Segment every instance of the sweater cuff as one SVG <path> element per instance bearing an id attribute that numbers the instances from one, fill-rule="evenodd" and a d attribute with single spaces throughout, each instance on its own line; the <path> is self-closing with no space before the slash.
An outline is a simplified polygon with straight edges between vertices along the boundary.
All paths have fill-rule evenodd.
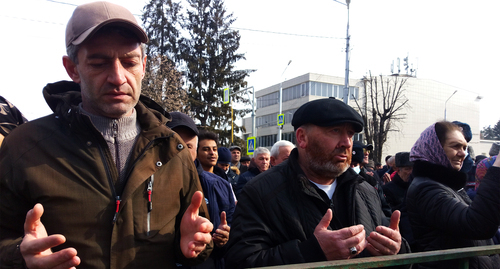
<path id="1" fill-rule="evenodd" d="M 298 246 L 301 253 L 306 263 L 322 261 L 326 261 L 326 257 L 318 242 L 316 237 L 313 234 L 310 238 L 305 241 L 301 242 Z"/>

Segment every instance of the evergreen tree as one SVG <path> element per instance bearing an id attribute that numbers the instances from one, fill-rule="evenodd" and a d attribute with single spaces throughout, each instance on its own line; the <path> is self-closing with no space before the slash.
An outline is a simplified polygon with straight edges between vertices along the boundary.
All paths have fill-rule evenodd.
<path id="1" fill-rule="evenodd" d="M 189 7 L 186 12 L 186 17 L 182 26 L 189 35 L 180 39 L 180 57 L 183 61 L 187 70 L 187 78 L 189 85 L 188 94 L 191 111 L 195 118 L 199 120 L 202 126 L 219 134 L 221 145 L 228 145 L 231 135 L 231 107 L 222 103 L 224 88 L 229 87 L 233 93 L 245 87 L 246 83 L 244 80 L 252 70 L 235 70 L 234 64 L 238 61 L 245 59 L 243 54 L 237 53 L 239 46 L 240 36 L 238 31 L 229 29 L 235 19 L 232 14 L 227 14 L 222 0 L 187 0 Z M 233 102 L 249 103 L 244 92 L 231 96 Z M 248 113 L 249 109 L 234 109 L 234 118 L 241 117 Z M 238 133 L 243 128 L 234 124 L 234 133 Z"/>
<path id="2" fill-rule="evenodd" d="M 480 132 L 481 138 L 481 139 L 490 140 L 500 140 L 500 120 L 495 124 L 496 125 L 492 127 L 490 126 L 482 128 L 484 129 Z"/>
<path id="3" fill-rule="evenodd" d="M 157 102 L 167 111 L 176 111 L 187 112 L 189 108 L 187 101 L 187 92 L 182 87 L 182 78 L 181 73 L 176 69 L 175 58 L 178 54 L 178 44 L 180 33 L 181 5 L 171 0 L 151 0 L 144 8 L 142 18 L 143 24 L 149 39 L 148 45 L 146 49 L 146 54 L 148 58 L 146 69 L 146 74 L 142 82 L 142 93 Z"/>

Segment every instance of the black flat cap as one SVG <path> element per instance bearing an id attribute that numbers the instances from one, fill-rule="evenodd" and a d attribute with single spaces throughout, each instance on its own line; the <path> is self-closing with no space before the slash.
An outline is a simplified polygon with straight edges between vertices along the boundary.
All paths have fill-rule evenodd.
<path id="1" fill-rule="evenodd" d="M 395 166 L 398 167 L 413 167 L 413 162 L 410 161 L 410 152 L 400 152 L 395 155 Z"/>
<path id="2" fill-rule="evenodd" d="M 353 125 L 356 132 L 361 132 L 363 129 L 364 122 L 360 114 L 351 107 L 340 100 L 330 97 L 331 98 L 320 99 L 308 102 L 301 106 L 293 115 L 292 124 L 295 130 L 299 127 L 306 124 L 313 124 L 319 126 L 332 126 L 350 122 Z"/>
<path id="3" fill-rule="evenodd" d="M 191 130 L 198 136 L 199 132 L 193 119 L 192 119 L 187 115 L 183 113 L 179 112 L 170 112 L 170 117 L 171 115 L 172 120 L 166 124 L 169 128 L 173 129 L 177 127 L 183 126 Z"/>

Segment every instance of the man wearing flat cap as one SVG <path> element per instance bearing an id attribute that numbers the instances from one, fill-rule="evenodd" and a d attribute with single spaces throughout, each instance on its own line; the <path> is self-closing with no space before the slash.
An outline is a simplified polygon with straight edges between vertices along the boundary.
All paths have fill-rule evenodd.
<path id="1" fill-rule="evenodd" d="M 165 125 L 171 116 L 152 101 L 141 95 L 141 81 L 144 76 L 146 61 L 144 46 L 148 39 L 146 33 L 137 23 L 132 13 L 121 6 L 105 2 L 94 2 L 76 7 L 66 27 L 66 44 L 68 56 L 63 56 L 63 64 L 72 81 L 64 81 L 48 84 L 43 91 L 44 97 L 54 113 L 17 127 L 4 141 L 0 150 L 0 267 L 5 268 L 168 268 L 176 268 L 176 263 L 189 264 L 200 263 L 208 256 L 212 247 L 212 224 L 205 218 L 207 210 L 197 172 L 186 145 L 179 136 Z"/>
<path id="2" fill-rule="evenodd" d="M 347 259 L 359 257 L 397 254 L 408 251 L 398 230 L 399 211 L 395 212 L 390 221 L 382 212 L 379 198 L 374 188 L 349 168 L 353 135 L 363 129 L 363 121 L 360 115 L 353 109 L 339 100 L 328 98 L 309 102 L 300 107 L 295 113 L 292 120 L 297 140 L 296 147 L 285 162 L 257 176 L 242 189 L 236 209 L 226 257 L 226 265 L 230 268 L 243 268 Z"/>

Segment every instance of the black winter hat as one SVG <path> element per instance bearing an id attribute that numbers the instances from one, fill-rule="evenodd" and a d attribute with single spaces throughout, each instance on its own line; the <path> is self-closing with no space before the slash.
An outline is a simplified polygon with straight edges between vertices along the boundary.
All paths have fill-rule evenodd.
<path id="1" fill-rule="evenodd" d="M 352 162 L 361 163 L 359 164 L 363 163 L 364 156 L 363 149 L 362 145 L 357 143 L 354 143 L 352 149 Z"/>
<path id="2" fill-rule="evenodd" d="M 180 126 L 184 126 L 193 131 L 193 132 L 197 137 L 199 134 L 199 132 L 195 123 L 194 120 L 187 115 L 183 113 L 179 112 L 171 112 L 169 113 L 172 119 L 171 121 L 167 122 L 167 124 L 166 124 L 169 128 L 173 129 Z"/>
<path id="3" fill-rule="evenodd" d="M 413 167 L 413 162 L 410 161 L 410 152 L 400 152 L 395 155 L 395 166 L 398 167 Z"/>
<path id="4" fill-rule="evenodd" d="M 319 126 L 332 126 L 344 123 L 352 123 L 356 132 L 361 132 L 363 129 L 364 122 L 360 114 L 351 107 L 340 100 L 331 97 L 329 98 L 320 99 L 308 102 L 302 105 L 293 115 L 292 124 L 295 130 L 301 126 L 307 124 L 313 124 Z"/>
<path id="5" fill-rule="evenodd" d="M 229 149 L 225 147 L 219 147 L 218 150 L 218 161 L 216 162 L 223 164 L 231 164 L 231 157 L 232 159 L 231 153 Z"/>

